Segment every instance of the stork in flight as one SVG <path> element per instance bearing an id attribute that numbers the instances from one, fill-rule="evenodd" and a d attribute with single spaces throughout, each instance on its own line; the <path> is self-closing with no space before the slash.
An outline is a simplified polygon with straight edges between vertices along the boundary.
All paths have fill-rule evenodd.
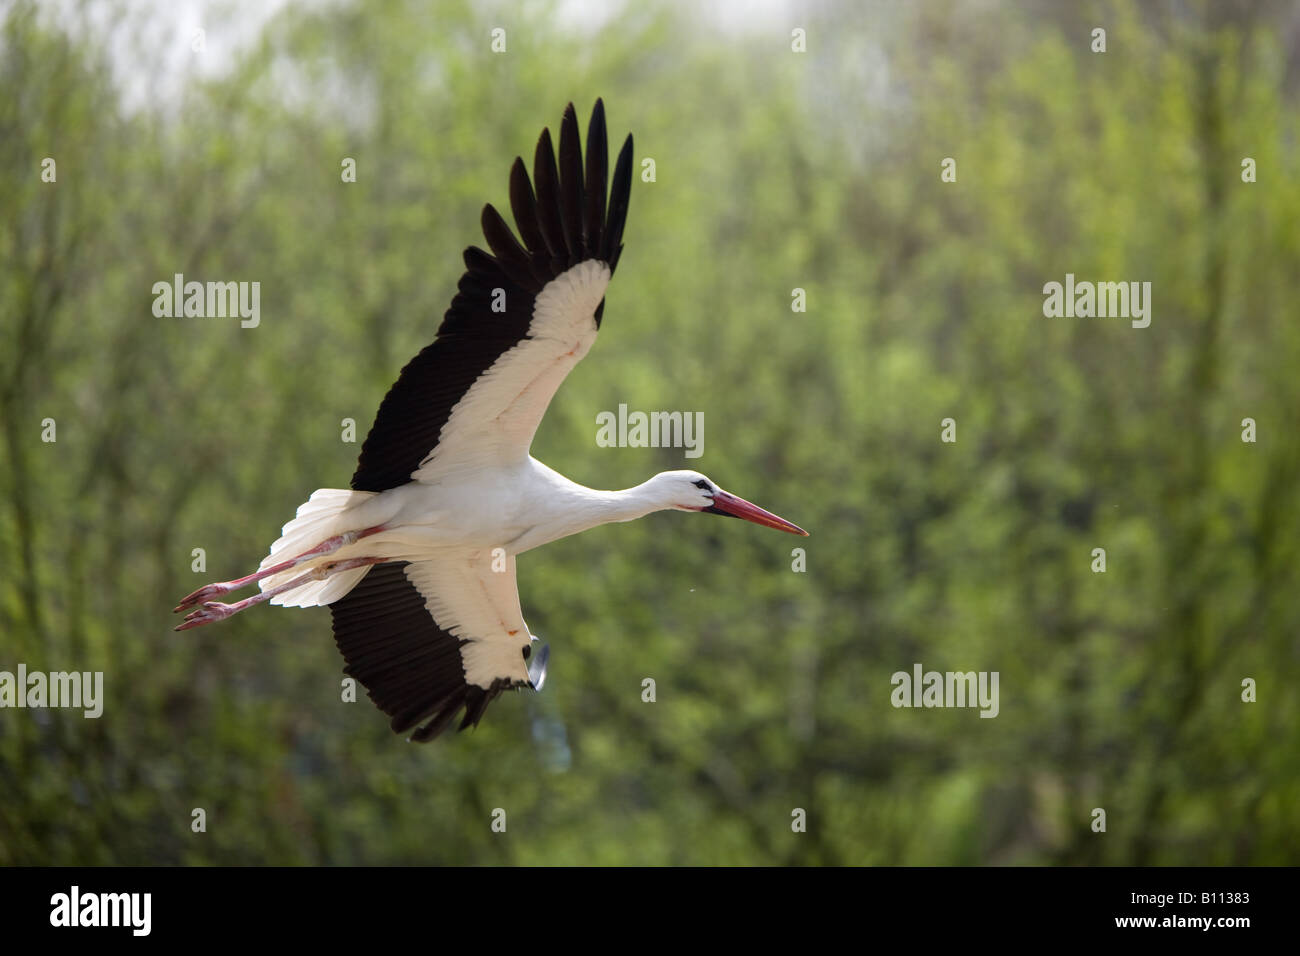
<path id="1" fill-rule="evenodd" d="M 516 555 L 604 523 L 631 520 L 666 509 L 732 516 L 804 536 L 797 526 L 723 490 L 697 471 L 668 471 L 625 491 L 598 491 L 576 484 L 530 456 L 531 441 L 555 390 L 596 341 L 609 280 L 619 260 L 631 185 L 632 136 L 621 147 L 606 205 L 607 149 L 603 103 L 597 99 L 588 129 L 585 169 L 573 104 L 563 113 L 557 162 L 549 130 L 543 129 L 534 154 L 533 185 L 519 157 L 511 170 L 510 201 L 522 246 L 493 205 L 485 205 L 480 222 L 491 253 L 472 246 L 464 254 L 466 270 L 433 342 L 408 363 L 382 402 L 348 490 L 319 489 L 300 507 L 255 573 L 197 589 L 175 611 L 192 609 L 176 631 L 217 621 L 264 601 L 288 607 L 330 606 L 335 640 L 345 660 L 345 672 L 361 681 L 394 730 L 421 742 L 433 739 L 465 709 L 460 729 L 477 724 L 488 704 L 506 688 L 542 687 L 547 648 L 530 664 L 532 637 L 523 619 L 516 584 Z M 256 582 L 261 592 L 231 605 L 214 599 Z"/>

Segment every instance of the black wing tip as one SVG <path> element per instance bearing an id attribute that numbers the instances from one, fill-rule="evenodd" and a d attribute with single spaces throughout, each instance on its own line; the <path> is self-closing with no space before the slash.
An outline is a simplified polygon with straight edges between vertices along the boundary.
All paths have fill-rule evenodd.
<path id="1" fill-rule="evenodd" d="M 541 130 L 534 152 L 532 185 L 536 188 L 535 204 L 520 202 L 516 211 L 516 226 L 535 262 L 540 268 L 543 248 L 549 255 L 551 272 L 560 272 L 590 257 L 614 264 L 620 244 L 630 191 L 633 138 L 628 134 L 619 153 L 611 189 L 608 168 L 608 139 L 603 98 L 597 96 L 588 125 L 584 156 L 576 109 L 572 101 L 566 104 L 559 129 L 558 148 L 548 125 Z M 519 156 L 511 167 L 511 182 L 522 197 L 528 169 Z M 528 222 L 520 222 L 519 211 L 527 212 Z"/>
<path id="2" fill-rule="evenodd" d="M 488 705 L 505 690 L 519 686 L 508 679 L 498 678 L 487 689 L 468 683 L 446 698 L 432 709 L 432 720 L 427 713 L 415 721 L 404 721 L 399 724 L 399 718 L 394 718 L 390 725 L 396 734 L 404 733 L 423 720 L 428 720 L 407 738 L 408 742 L 425 744 L 435 740 L 451 727 L 463 709 L 463 717 L 456 729 L 460 732 L 477 727 Z"/>
<path id="3" fill-rule="evenodd" d="M 606 125 L 603 101 L 598 97 L 593 108 L 588 126 L 588 143 L 589 149 L 593 139 L 593 134 L 598 133 L 603 145 L 604 144 Z"/>
<path id="4" fill-rule="evenodd" d="M 573 104 L 569 103 L 566 107 L 561 125 L 558 160 L 561 223 L 567 252 L 566 270 L 593 256 L 584 216 L 585 201 L 583 153 L 580 132 Z"/>
<path id="5" fill-rule="evenodd" d="M 579 133 L 579 126 L 576 111 L 571 101 L 566 107 L 563 114 L 560 130 L 562 148 L 566 135 L 573 137 L 577 137 Z"/>
<path id="6" fill-rule="evenodd" d="M 584 236 L 588 255 L 600 257 L 605 249 L 603 237 L 606 226 L 608 179 L 608 158 L 607 135 L 602 108 L 595 108 L 592 113 L 587 132 L 585 175 L 585 205 L 583 210 Z"/>
<path id="7" fill-rule="evenodd" d="M 617 159 L 610 189 L 609 202 L 600 252 L 601 258 L 609 264 L 612 274 L 616 267 L 622 245 L 622 238 L 630 202 L 633 153 L 633 135 L 628 133 Z"/>

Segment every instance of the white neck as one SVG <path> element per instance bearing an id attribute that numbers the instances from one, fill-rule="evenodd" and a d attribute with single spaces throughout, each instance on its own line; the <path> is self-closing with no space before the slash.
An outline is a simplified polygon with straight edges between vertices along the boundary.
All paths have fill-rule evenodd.
<path id="1" fill-rule="evenodd" d="M 581 515 L 582 525 L 569 533 L 574 533 L 608 523 L 634 520 L 672 506 L 663 502 L 649 481 L 630 488 L 612 491 L 604 491 L 584 488 L 583 493 L 576 501 L 578 511 Z"/>
<path id="2" fill-rule="evenodd" d="M 518 550 L 522 551 L 608 523 L 634 520 L 672 505 L 664 500 L 662 489 L 653 486 L 653 479 L 631 488 L 613 491 L 592 489 L 573 482 L 546 468 L 545 481 L 536 488 L 538 495 L 531 506 L 531 512 L 540 520 L 520 539 Z"/>

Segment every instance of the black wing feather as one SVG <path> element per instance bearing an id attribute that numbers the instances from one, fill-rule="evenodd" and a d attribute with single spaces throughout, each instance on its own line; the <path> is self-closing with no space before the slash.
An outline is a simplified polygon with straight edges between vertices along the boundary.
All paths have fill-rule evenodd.
<path id="1" fill-rule="evenodd" d="M 573 107 L 571 103 L 566 108 L 561 126 L 559 162 L 562 219 L 565 239 L 569 254 L 568 267 L 572 267 L 587 258 L 583 219 L 583 178 L 582 159 L 577 120 Z"/>
<path id="2" fill-rule="evenodd" d="M 621 241 L 629 206 L 633 143 L 632 134 L 628 134 L 616 163 L 611 194 L 609 211 L 598 258 L 607 262 L 613 272 L 622 249 Z"/>
<path id="3" fill-rule="evenodd" d="M 567 268 L 568 251 L 565 239 L 560 203 L 560 188 L 558 171 L 549 129 L 544 129 L 539 139 L 534 159 L 534 173 L 539 230 L 543 236 L 550 255 L 550 271 L 557 276 Z"/>
<path id="4" fill-rule="evenodd" d="M 523 159 L 517 156 L 511 170 L 510 193 L 512 211 L 522 239 L 529 252 L 534 255 L 549 254 L 549 250 L 543 237 L 539 226 L 537 205 L 530 180 Z"/>
<path id="5" fill-rule="evenodd" d="M 487 204 L 481 213 L 481 227 L 491 249 L 503 270 L 511 280 L 534 295 L 539 294 L 545 282 L 538 282 L 532 271 L 530 257 L 511 231 L 508 225 L 492 205 Z"/>
<path id="6" fill-rule="evenodd" d="M 608 157 L 603 104 L 598 98 L 588 128 L 587 144 L 584 224 L 584 234 L 588 237 L 587 256 L 599 256 L 600 244 L 605 217 Z"/>

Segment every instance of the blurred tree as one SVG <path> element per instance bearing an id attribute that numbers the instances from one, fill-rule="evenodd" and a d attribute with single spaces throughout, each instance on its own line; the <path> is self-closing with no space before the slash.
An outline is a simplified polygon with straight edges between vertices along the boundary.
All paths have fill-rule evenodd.
<path id="1" fill-rule="evenodd" d="M 1297 273 L 1296 20 L 1288 4 L 823 4 L 798 25 L 775 19 L 727 29 L 668 4 L 629 5 L 603 25 L 576 23 L 554 7 L 368 2 L 284 10 L 217 72 L 183 38 L 182 66 L 143 13 L 104 3 L 60 23 L 35 3 L 12 4 L 0 39 L 0 668 L 104 670 L 105 713 L 0 710 L 0 863 L 648 863 L 653 864 L 1294 863 L 1297 840 L 1297 505 Z M 572 99 L 584 113 L 598 94 L 657 175 L 635 181 L 626 245 L 599 343 L 558 394 L 533 451 L 585 484 L 624 488 L 663 468 L 694 467 L 811 529 L 806 543 L 730 523 L 660 515 L 556 543 L 519 561 L 525 616 L 555 652 L 546 693 L 503 697 L 477 732 L 418 749 L 395 738 L 368 702 L 345 703 L 326 611 L 261 610 L 223 626 L 176 636 L 169 608 L 197 582 L 247 571 L 313 487 L 345 487 L 376 406 L 403 363 L 434 335 L 486 200 L 505 208 L 508 165 Z M 917 662 L 929 669 L 1000 672 L 1000 714 L 892 708 L 890 675 Z M 596 447 L 596 413 L 619 406 L 704 411 L 706 453 Z M 1088 280 L 1152 282 L 1152 323 L 1043 317 L 1042 286 L 1069 273 Z M 261 321 L 154 318 L 152 284 L 173 277 L 261 283 Z M 129 49 L 138 75 L 162 76 L 135 105 L 111 66 Z M 1259 703 L 1241 702 L 1245 677 L 1259 681 Z M 1091 832 L 1093 807 L 1107 809 L 1107 833 Z M 1090 51 L 1094 26 L 1107 29 L 1107 52 Z M 790 50 L 793 27 L 806 28 L 807 53 Z M 1240 440 L 1245 417 L 1258 422 L 1258 442 Z M 1245 156 L 1257 162 L 1258 182 L 1240 180 Z"/>

